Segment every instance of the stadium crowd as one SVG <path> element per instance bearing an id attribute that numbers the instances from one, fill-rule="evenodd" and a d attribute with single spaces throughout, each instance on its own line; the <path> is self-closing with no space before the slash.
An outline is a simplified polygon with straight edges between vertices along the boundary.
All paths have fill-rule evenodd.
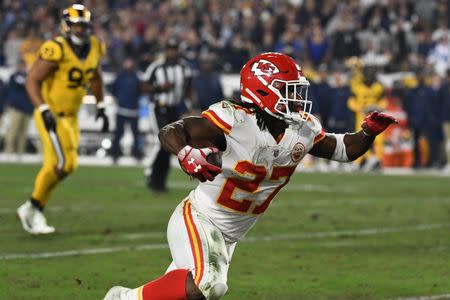
<path id="1" fill-rule="evenodd" d="M 332 1 L 328 0 L 225 0 L 221 1 L 193 0 L 149 1 L 139 0 L 94 0 L 82 1 L 94 14 L 93 32 L 106 42 L 107 55 L 103 62 L 103 71 L 120 72 L 123 60 L 133 58 L 138 70 L 143 72 L 161 53 L 167 40 L 172 37 L 178 37 L 180 52 L 189 62 L 198 75 L 194 85 L 198 98 L 203 98 L 211 84 L 200 78 L 208 78 L 211 73 L 238 73 L 243 64 L 253 55 L 267 51 L 277 51 L 291 55 L 299 61 L 312 85 L 311 92 L 315 110 L 327 130 L 338 132 L 353 131 L 355 124 L 360 124 L 361 116 L 374 109 L 390 111 L 399 119 L 399 124 L 388 131 L 374 148 L 373 154 L 362 159 L 361 163 L 373 168 L 379 163 L 385 166 L 426 167 L 442 168 L 450 161 L 450 30 L 450 4 L 444 0 L 415 1 L 409 0 L 391 0 L 387 1 L 361 0 Z M 43 40 L 51 38 L 57 34 L 62 8 L 75 1 L 37 0 L 3 0 L 0 4 L 0 38 L 4 41 L 0 50 L 0 65 L 17 69 L 22 59 L 28 66 Z M 5 102 L 16 101 L 7 95 L 0 97 Z M 379 79 L 384 74 L 394 74 L 386 81 Z M 6 82 L 2 90 L 9 90 Z M 198 107 L 206 107 L 201 102 Z"/>

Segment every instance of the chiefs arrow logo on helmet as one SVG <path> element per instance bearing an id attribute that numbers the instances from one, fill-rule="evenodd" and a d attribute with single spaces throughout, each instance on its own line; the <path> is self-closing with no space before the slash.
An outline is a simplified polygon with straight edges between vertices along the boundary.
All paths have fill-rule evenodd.
<path id="1" fill-rule="evenodd" d="M 266 76 L 278 73 L 280 72 L 278 68 L 271 62 L 263 59 L 262 59 L 257 62 L 253 64 L 251 71 L 256 75 L 254 76 L 262 76 L 266 75 Z"/>

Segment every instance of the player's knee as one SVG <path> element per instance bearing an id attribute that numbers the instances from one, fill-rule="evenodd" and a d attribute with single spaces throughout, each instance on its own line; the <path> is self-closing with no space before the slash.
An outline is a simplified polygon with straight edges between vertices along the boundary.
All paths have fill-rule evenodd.
<path id="1" fill-rule="evenodd" d="M 68 174 L 69 173 L 66 173 L 64 169 L 58 168 L 56 165 L 53 170 L 54 170 L 54 172 L 59 180 L 63 180 Z"/>
<path id="2" fill-rule="evenodd" d="M 69 165 L 68 165 L 66 169 L 65 167 L 65 172 L 68 174 L 72 173 L 77 169 L 78 165 L 73 163 Z"/>
<path id="3" fill-rule="evenodd" d="M 226 293 L 228 289 L 228 287 L 225 283 L 219 282 L 215 282 L 210 284 L 209 287 L 207 283 L 207 288 L 201 290 L 203 294 L 207 300 L 216 300 L 222 298 Z"/>
<path id="4" fill-rule="evenodd" d="M 64 171 L 67 175 L 74 172 L 77 168 L 78 166 L 78 162 L 76 157 L 74 156 L 69 156 L 66 163 L 65 162 Z"/>

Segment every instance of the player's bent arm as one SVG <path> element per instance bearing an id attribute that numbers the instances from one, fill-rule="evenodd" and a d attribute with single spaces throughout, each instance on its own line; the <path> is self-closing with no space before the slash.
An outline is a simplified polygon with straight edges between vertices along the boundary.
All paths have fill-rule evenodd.
<path id="1" fill-rule="evenodd" d="M 371 146 L 376 136 L 366 136 L 362 130 L 358 132 L 349 134 L 331 134 L 327 133 L 325 138 L 315 144 L 309 153 L 315 156 L 334 160 L 343 162 L 355 160 L 366 152 Z"/>
<path id="2" fill-rule="evenodd" d="M 211 164 L 208 160 L 208 156 L 216 153 L 220 150 L 225 150 L 226 144 L 224 133 L 209 121 L 200 117 L 189 117 L 167 125 L 160 130 L 159 137 L 162 147 L 167 151 L 177 155 L 181 167 L 185 173 L 200 180 L 201 182 L 214 180 L 215 176 L 222 172 L 219 166 Z"/>
<path id="3" fill-rule="evenodd" d="M 163 127 L 158 134 L 162 146 L 165 150 L 176 155 L 183 148 L 187 145 L 189 145 L 195 148 L 211 147 L 215 147 L 221 151 L 224 151 L 226 147 L 226 143 L 224 133 L 217 127 L 209 121 L 201 117 L 186 117 L 181 120 L 174 122 Z"/>
<path id="4" fill-rule="evenodd" d="M 41 90 L 42 82 L 46 78 L 58 68 L 58 64 L 55 62 L 45 60 L 39 57 L 32 66 L 27 76 L 25 87 L 28 94 L 31 100 L 35 107 L 38 107 L 45 103 L 45 102 L 42 96 Z"/>

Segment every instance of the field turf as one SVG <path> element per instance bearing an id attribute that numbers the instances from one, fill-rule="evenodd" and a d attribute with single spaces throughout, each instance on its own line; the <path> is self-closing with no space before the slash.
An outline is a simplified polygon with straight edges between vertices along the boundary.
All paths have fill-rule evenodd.
<path id="1" fill-rule="evenodd" d="M 395 299 L 402 297 L 450 294 L 450 178 L 444 177 L 364 175 L 360 174 L 296 174 L 242 243 L 237 246 L 229 272 L 229 292 L 223 299 L 277 299 Z M 110 286 L 118 284 L 131 287 L 136 287 L 161 275 L 171 261 L 165 235 L 168 218 L 177 204 L 196 183 L 177 170 L 171 172 L 170 193 L 162 195 L 151 194 L 144 186 L 142 168 L 82 167 L 57 188 L 46 211 L 50 225 L 57 227 L 58 233 L 50 236 L 31 236 L 23 232 L 14 211 L 29 196 L 38 165 L 0 165 L 0 299 L 10 300 L 57 299 L 101 299 Z"/>

